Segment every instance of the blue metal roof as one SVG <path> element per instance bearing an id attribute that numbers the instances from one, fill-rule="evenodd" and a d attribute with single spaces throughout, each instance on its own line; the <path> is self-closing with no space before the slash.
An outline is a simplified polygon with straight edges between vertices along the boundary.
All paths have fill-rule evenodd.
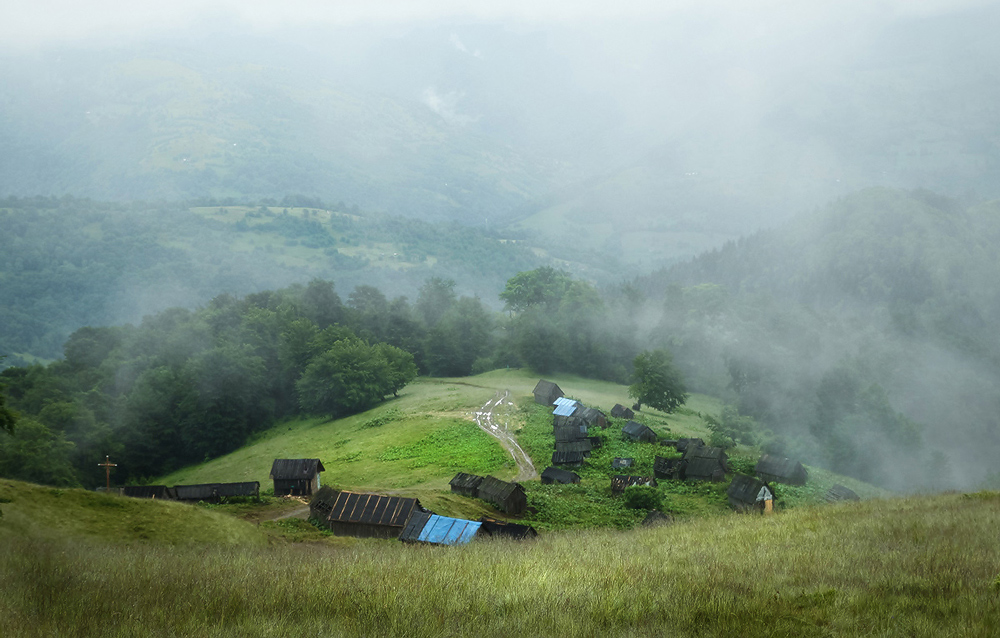
<path id="1" fill-rule="evenodd" d="M 576 402 L 566 403 L 557 406 L 553 411 L 553 415 L 560 416 L 572 416 L 576 410 L 578 406 Z"/>
<path id="2" fill-rule="evenodd" d="M 553 403 L 556 405 L 573 404 L 577 402 L 566 397 L 558 397 Z"/>
<path id="3" fill-rule="evenodd" d="M 448 545 L 464 544 L 470 542 L 482 526 L 481 522 L 471 521 L 440 516 L 435 514 L 430 516 L 416 540 L 423 542 Z"/>

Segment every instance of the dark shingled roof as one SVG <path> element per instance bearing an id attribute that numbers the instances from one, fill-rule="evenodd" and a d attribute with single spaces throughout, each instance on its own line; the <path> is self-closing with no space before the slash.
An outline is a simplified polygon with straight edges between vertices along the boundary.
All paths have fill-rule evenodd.
<path id="1" fill-rule="evenodd" d="M 657 437 L 656 433 L 648 427 L 635 421 L 629 421 L 622 429 L 622 434 L 634 441 L 656 442 Z"/>
<path id="2" fill-rule="evenodd" d="M 512 538 L 518 540 L 537 537 L 537 532 L 532 526 L 501 521 L 486 517 L 480 519 L 482 526 L 480 534 L 488 535 L 491 537 L 497 537 Z"/>
<path id="3" fill-rule="evenodd" d="M 564 442 L 579 441 L 587 439 L 587 428 L 584 424 L 577 426 L 557 426 L 553 429 L 556 442 Z"/>
<path id="4" fill-rule="evenodd" d="M 755 473 L 764 480 L 796 485 L 805 485 L 809 475 L 801 463 L 787 458 L 765 454 L 760 459 L 755 467 Z"/>
<path id="5" fill-rule="evenodd" d="M 552 460 L 552 465 L 579 465 L 583 463 L 584 459 L 584 453 L 576 451 L 553 451 Z"/>
<path id="6" fill-rule="evenodd" d="M 548 466 L 541 474 L 541 479 L 542 483 L 551 483 L 574 484 L 580 483 L 580 477 L 578 474 L 552 466 Z"/>
<path id="7" fill-rule="evenodd" d="M 629 419 L 629 420 L 634 418 L 634 412 L 630 409 L 620 404 L 615 404 L 610 413 L 612 417 L 618 418 Z"/>
<path id="8" fill-rule="evenodd" d="M 638 476 L 614 475 L 611 480 L 611 490 L 613 494 L 620 494 L 624 492 L 627 487 L 647 485 L 657 487 L 657 482 L 654 476 Z"/>
<path id="9" fill-rule="evenodd" d="M 326 471 L 319 459 L 274 459 L 270 474 L 270 479 L 285 480 L 291 480 L 312 479 L 319 472 Z"/>
<path id="10" fill-rule="evenodd" d="M 564 396 L 563 392 L 555 383 L 540 379 L 534 388 L 533 392 L 536 402 L 543 404 L 551 405 L 551 403 L 556 398 Z M 544 398 L 545 401 L 539 400 Z"/>
<path id="11" fill-rule="evenodd" d="M 660 456 L 656 456 L 654 460 L 654 473 L 657 478 L 682 478 L 681 473 L 686 463 L 680 458 L 668 458 Z"/>
<path id="12" fill-rule="evenodd" d="M 565 442 L 556 440 L 555 447 L 556 452 L 582 452 L 585 456 L 589 455 L 592 449 L 592 444 L 590 440 L 585 438 L 585 439 L 578 441 Z"/>
<path id="13" fill-rule="evenodd" d="M 683 453 L 687 451 L 688 447 L 695 447 L 704 446 L 705 444 L 703 440 L 699 438 L 681 438 L 676 441 L 676 448 L 678 451 Z"/>
<path id="14" fill-rule="evenodd" d="M 728 469 L 727 461 L 728 457 L 723 448 L 719 447 L 699 446 L 689 446 L 684 454 L 683 458 L 689 462 L 698 459 L 708 459 L 717 461 L 724 471 Z"/>
<path id="15" fill-rule="evenodd" d="M 718 459 L 706 458 L 694 458 L 689 460 L 684 459 L 682 472 L 684 480 L 708 480 L 714 482 L 721 482 L 725 477 L 725 470 Z"/>
<path id="16" fill-rule="evenodd" d="M 860 497 L 856 493 L 845 486 L 838 484 L 836 484 L 829 489 L 824 496 L 824 498 L 827 502 L 846 501 L 844 500 L 855 501 L 859 501 Z"/>
<path id="17" fill-rule="evenodd" d="M 328 486 L 324 486 L 315 494 L 310 502 L 310 507 L 314 514 L 323 521 L 341 522 L 371 525 L 382 525 L 402 528 L 414 511 L 425 511 L 420 505 L 418 499 L 395 496 L 388 496 L 335 490 Z"/>
<path id="18" fill-rule="evenodd" d="M 450 482 L 450 487 L 465 490 L 476 490 L 483 481 L 484 477 L 472 474 L 464 473 L 459 472 Z"/>

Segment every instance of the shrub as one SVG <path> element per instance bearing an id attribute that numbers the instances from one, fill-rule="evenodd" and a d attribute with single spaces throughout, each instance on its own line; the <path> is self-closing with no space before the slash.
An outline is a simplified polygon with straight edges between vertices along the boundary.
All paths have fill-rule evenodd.
<path id="1" fill-rule="evenodd" d="M 626 488 L 624 495 L 626 506 L 633 509 L 641 509 L 645 510 L 660 509 L 663 503 L 663 494 L 653 487 L 649 486 L 631 486 Z"/>

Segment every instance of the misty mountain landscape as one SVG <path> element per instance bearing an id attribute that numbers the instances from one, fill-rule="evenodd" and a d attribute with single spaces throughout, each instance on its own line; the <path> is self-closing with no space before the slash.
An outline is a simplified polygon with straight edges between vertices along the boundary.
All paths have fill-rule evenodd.
<path id="1" fill-rule="evenodd" d="M 534 405 L 529 387 L 541 377 L 557 381 L 566 395 L 606 412 L 621 402 L 667 446 L 690 437 L 730 455 L 726 474 L 751 474 L 761 454 L 803 462 L 812 477 L 805 487 L 777 486 L 776 507 L 799 525 L 833 484 L 910 513 L 912 500 L 955 491 L 984 500 L 963 533 L 994 520 L 1000 449 L 1000 76 L 1000 6 L 986 1 L 782 4 L 729 2 L 482 6 L 438 0 L 405 4 L 344 2 L 238 3 L 77 7 L 60 1 L 4 10 L 0 38 L 0 522 L 24 532 L 41 524 L 17 504 L 18 486 L 33 483 L 59 491 L 186 481 L 265 480 L 272 456 L 326 456 L 327 483 L 337 489 L 411 496 L 449 516 L 506 518 L 556 536 L 568 530 L 640 530 L 645 510 L 617 500 L 593 458 L 627 456 L 652 478 L 655 454 L 604 430 L 573 486 L 527 485 L 528 512 L 515 517 L 453 495 L 447 481 L 458 471 L 513 478 L 520 470 L 495 441 L 472 425 L 495 395 L 511 398 L 504 426 L 541 473 L 555 440 L 546 409 Z M 787 602 L 803 636 L 876 633 L 866 613 L 893 628 L 891 605 L 858 611 L 865 587 L 838 580 Z M 681 529 L 728 513 L 726 487 L 660 479 L 644 492 Z M 265 543 L 357 547 L 276 521 L 302 514 L 271 491 L 260 506 L 217 504 L 221 515 L 267 524 Z M 672 402 L 656 404 L 637 391 L 650 354 L 682 382 Z M 646 620 L 601 617 L 611 634 L 656 635 Z M 503 619 L 496 632 L 560 634 L 542 619 L 514 628 Z M 959 525 L 951 501 L 937 500 L 934 525 Z M 15 613 L 3 635 L 45 635 Z M 1000 611 L 985 597 L 962 621 Z M 932 621 L 909 616 L 913 635 L 941 627 Z M 374 623 L 358 633 L 399 635 L 399 627 Z M 437 620 L 425 618 L 417 635 L 441 635 Z M 743 625 L 714 624 L 706 636 L 743 631 Z M 697 634 L 699 614 L 671 619 Z M 330 625 L 300 626 L 321 635 L 342 635 Z M 249 545 L 253 532 L 219 531 Z M 789 584 L 778 575 L 762 597 Z M 877 539 L 856 552 L 879 555 Z"/>

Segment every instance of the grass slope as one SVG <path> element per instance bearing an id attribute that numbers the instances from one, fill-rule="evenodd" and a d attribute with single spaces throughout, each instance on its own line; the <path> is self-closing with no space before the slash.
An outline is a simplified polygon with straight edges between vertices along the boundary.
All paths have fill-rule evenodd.
<path id="1" fill-rule="evenodd" d="M 1000 612 L 1000 545 L 995 538 L 1000 519 L 1000 493 L 887 499 L 796 510 L 769 517 L 732 515 L 622 533 L 596 530 L 545 535 L 532 542 L 483 541 L 460 547 L 436 548 L 367 540 L 339 550 L 317 546 L 278 545 L 262 548 L 163 548 L 145 544 L 105 546 L 29 539 L 19 535 L 0 545 L 0 634 L 12 638 L 59 635 L 230 636 L 314 635 L 331 636 L 461 636 L 472 635 L 592 637 L 689 635 L 712 636 L 994 636 Z"/>
<path id="2" fill-rule="evenodd" d="M 221 513 L 177 502 L 141 500 L 91 492 L 79 489 L 59 489 L 0 479 L 0 545 L 17 538 L 127 542 L 143 541 L 158 545 L 260 545 L 267 542 L 267 536 L 254 526 Z"/>

